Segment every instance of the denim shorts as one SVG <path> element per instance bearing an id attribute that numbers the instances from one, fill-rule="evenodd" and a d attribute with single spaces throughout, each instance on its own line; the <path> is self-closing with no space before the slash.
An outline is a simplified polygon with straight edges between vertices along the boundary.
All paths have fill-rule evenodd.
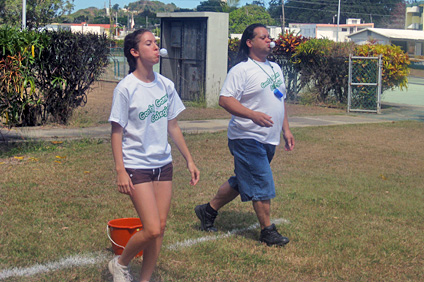
<path id="1" fill-rule="evenodd" d="M 259 201 L 271 199 L 275 197 L 275 187 L 270 164 L 274 156 L 276 147 L 275 145 L 265 144 L 252 139 L 229 139 L 228 144 L 231 154 L 234 156 L 235 176 L 230 177 L 229 183 L 232 188 L 239 192 L 242 201 Z"/>

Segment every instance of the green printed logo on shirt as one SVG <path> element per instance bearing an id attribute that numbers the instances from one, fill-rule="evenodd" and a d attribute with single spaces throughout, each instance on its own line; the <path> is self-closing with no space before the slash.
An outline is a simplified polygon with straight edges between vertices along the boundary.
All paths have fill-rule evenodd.
<path id="1" fill-rule="evenodd" d="M 158 99 L 156 99 L 154 104 L 149 105 L 147 110 L 139 113 L 139 118 L 140 120 L 144 120 L 149 116 L 151 115 L 151 122 L 153 123 L 157 121 L 162 118 L 167 117 L 168 109 L 166 105 L 162 110 L 158 110 L 156 109 L 160 107 L 168 102 L 168 94 L 165 94 L 164 96 Z"/>
<path id="2" fill-rule="evenodd" d="M 271 88 L 271 90 L 275 90 L 273 89 L 277 88 L 283 84 L 282 80 L 280 78 L 279 79 L 280 75 L 277 71 L 277 73 L 271 75 L 265 82 L 261 83 L 261 88 L 266 88 L 269 84 Z"/>

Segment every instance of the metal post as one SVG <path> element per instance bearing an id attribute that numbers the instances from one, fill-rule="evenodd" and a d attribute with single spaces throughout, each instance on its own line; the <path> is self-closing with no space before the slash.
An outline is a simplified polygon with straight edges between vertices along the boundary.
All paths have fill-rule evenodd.
<path id="1" fill-rule="evenodd" d="M 285 16 L 284 5 L 284 1 L 286 0 L 282 0 L 282 34 L 285 34 Z"/>
<path id="2" fill-rule="evenodd" d="M 382 60 L 382 56 L 381 53 L 378 57 L 378 76 L 377 99 L 377 114 L 380 114 L 381 112 L 381 102 L 382 80 L 382 70 L 383 64 Z"/>
<path id="3" fill-rule="evenodd" d="M 22 3 L 22 30 L 26 29 L 26 0 L 23 0 Z"/>
<path id="4" fill-rule="evenodd" d="M 338 8 L 337 23 L 337 27 L 336 42 L 340 41 L 339 40 L 339 24 L 340 20 L 339 22 L 340 16 L 340 0 L 339 0 L 338 4 Z"/>
<path id="5" fill-rule="evenodd" d="M 352 88 L 352 54 L 350 54 L 349 57 L 349 67 L 348 86 L 348 101 L 347 112 L 349 113 L 351 108 L 351 104 Z"/>

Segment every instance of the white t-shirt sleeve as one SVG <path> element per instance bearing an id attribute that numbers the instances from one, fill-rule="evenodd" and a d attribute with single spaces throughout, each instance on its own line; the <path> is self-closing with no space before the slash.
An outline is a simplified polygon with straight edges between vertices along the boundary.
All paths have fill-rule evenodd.
<path id="1" fill-rule="evenodd" d="M 246 76 L 242 68 L 241 68 L 237 65 L 231 69 L 227 75 L 220 93 L 220 96 L 229 97 L 233 97 L 239 101 L 243 95 Z"/>
<path id="2" fill-rule="evenodd" d="M 171 120 L 175 118 L 184 110 L 185 110 L 185 107 L 175 88 L 174 88 L 172 92 L 169 94 L 168 113 L 168 120 Z"/>
<path id="3" fill-rule="evenodd" d="M 128 96 L 123 93 L 120 88 L 116 87 L 114 91 L 111 112 L 108 122 L 114 122 L 118 123 L 121 127 L 125 127 L 126 126 L 128 122 L 129 104 Z"/>

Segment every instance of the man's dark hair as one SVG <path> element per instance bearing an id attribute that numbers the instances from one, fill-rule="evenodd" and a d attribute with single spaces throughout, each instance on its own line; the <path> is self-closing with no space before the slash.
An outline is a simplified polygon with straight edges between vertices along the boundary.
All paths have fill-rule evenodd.
<path id="1" fill-rule="evenodd" d="M 240 42 L 239 50 L 237 56 L 237 63 L 248 60 L 248 58 L 250 50 L 248 46 L 247 45 L 247 40 L 252 39 L 257 35 L 254 31 L 257 27 L 261 27 L 266 28 L 266 26 L 262 24 L 258 23 L 257 23 L 249 25 L 244 31 Z"/>

